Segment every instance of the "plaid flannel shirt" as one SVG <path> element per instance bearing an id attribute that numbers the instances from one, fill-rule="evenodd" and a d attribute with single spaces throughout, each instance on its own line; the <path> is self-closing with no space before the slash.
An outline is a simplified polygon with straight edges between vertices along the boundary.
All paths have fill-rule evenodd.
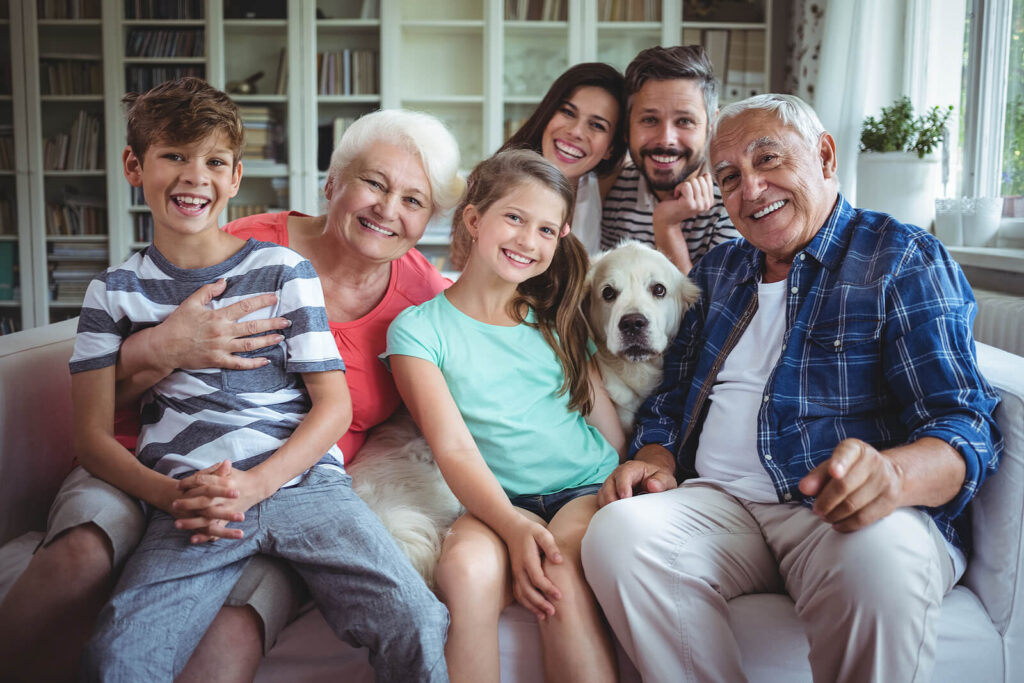
<path id="1" fill-rule="evenodd" d="M 977 368 L 972 328 L 977 306 L 964 274 L 937 239 L 918 227 L 902 224 L 886 214 L 852 208 L 841 195 L 825 224 L 794 260 L 787 277 L 786 326 L 781 355 L 766 384 L 758 416 L 757 445 L 759 458 L 775 487 L 780 502 L 810 502 L 798 489 L 799 480 L 827 458 L 843 438 L 859 438 L 882 450 L 930 436 L 950 443 L 965 459 L 966 473 L 960 492 L 944 506 L 927 509 L 946 539 L 967 552 L 967 528 L 958 517 L 986 477 L 997 469 L 1002 442 L 992 414 L 999 399 Z M 666 357 L 663 383 L 639 410 L 631 453 L 652 442 L 676 454 L 678 479 L 693 478 L 697 443 L 718 371 L 757 310 L 757 283 L 763 270 L 764 255 L 742 237 L 712 249 L 690 274 L 703 291 L 700 301 L 688 312 Z"/>

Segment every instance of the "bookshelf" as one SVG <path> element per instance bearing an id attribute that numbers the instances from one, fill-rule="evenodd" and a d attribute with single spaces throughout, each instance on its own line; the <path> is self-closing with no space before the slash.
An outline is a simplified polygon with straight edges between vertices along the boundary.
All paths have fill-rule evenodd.
<path id="1" fill-rule="evenodd" d="M 12 19 L 8 2 L 3 0 L 0 4 L 0 335 L 15 331 L 23 327 L 20 284 L 19 249 L 23 240 L 19 238 L 16 220 L 16 187 L 15 130 L 14 116 L 15 110 L 12 79 L 13 41 Z"/>
<path id="2" fill-rule="evenodd" d="M 709 48 L 723 84 L 723 103 L 765 88 L 769 66 L 771 0 L 636 0 L 265 0 L 259 3 L 231 0 L 0 0 L 0 51 L 11 73 L 0 73 L 0 318 L 26 328 L 76 315 L 80 300 L 73 280 L 86 269 L 120 261 L 149 242 L 152 228 L 149 210 L 120 174 L 125 125 L 120 100 L 125 91 L 145 89 L 167 78 L 193 73 L 229 92 L 242 108 L 251 143 L 243 154 L 244 182 L 221 221 L 254 212 L 293 209 L 313 214 L 322 212 L 327 162 L 335 141 L 353 119 L 383 106 L 426 110 L 446 122 L 459 142 L 465 171 L 493 152 L 532 111 L 554 78 L 574 62 L 601 60 L 623 69 L 638 51 L 649 46 L 699 42 Z M 433 221 L 419 246 L 443 270 L 448 248 L 448 216 Z"/>

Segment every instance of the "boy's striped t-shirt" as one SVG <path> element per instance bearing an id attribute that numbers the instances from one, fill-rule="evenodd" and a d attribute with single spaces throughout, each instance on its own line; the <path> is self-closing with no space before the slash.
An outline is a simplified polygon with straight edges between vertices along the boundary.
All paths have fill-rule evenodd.
<path id="1" fill-rule="evenodd" d="M 320 282 L 311 264 L 289 248 L 249 239 L 236 254 L 220 264 L 201 269 L 182 269 L 172 264 L 152 245 L 91 281 L 83 305 L 70 370 L 74 373 L 115 365 L 121 342 L 134 332 L 158 324 L 200 286 L 225 278 L 226 291 L 208 305 L 215 310 L 262 293 L 276 293 L 278 302 L 246 316 L 241 321 L 281 316 L 291 320 L 291 327 L 280 331 L 286 339 L 277 345 L 239 355 L 269 358 L 270 364 L 254 370 L 177 369 L 152 387 L 141 408 L 141 430 L 136 454 L 145 465 L 170 476 L 177 476 L 230 459 L 239 469 L 248 469 L 272 455 L 290 436 L 312 405 L 300 373 L 344 370 L 344 365 L 329 330 Z M 320 462 L 341 468 L 342 454 L 335 444 Z"/>

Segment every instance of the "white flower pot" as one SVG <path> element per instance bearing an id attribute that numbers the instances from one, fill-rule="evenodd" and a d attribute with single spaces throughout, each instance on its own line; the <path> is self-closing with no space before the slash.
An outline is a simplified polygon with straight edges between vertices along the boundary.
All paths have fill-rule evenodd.
<path id="1" fill-rule="evenodd" d="M 915 152 L 859 152 L 856 193 L 856 207 L 889 213 L 902 222 L 916 225 L 931 230 L 935 215 L 934 199 L 941 196 L 940 189 L 939 158 L 934 153 L 920 159 Z"/>

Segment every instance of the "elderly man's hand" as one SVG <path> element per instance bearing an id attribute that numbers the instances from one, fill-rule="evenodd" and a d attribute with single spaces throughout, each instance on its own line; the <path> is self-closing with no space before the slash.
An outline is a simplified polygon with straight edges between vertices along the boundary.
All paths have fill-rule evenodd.
<path id="1" fill-rule="evenodd" d="M 597 503 L 600 508 L 609 503 L 641 493 L 654 493 L 675 488 L 677 484 L 673 471 L 674 459 L 667 450 L 659 446 L 650 444 L 638 451 L 635 459 L 622 463 L 610 474 L 597 494 Z"/>
<path id="2" fill-rule="evenodd" d="M 864 441 L 850 438 L 839 443 L 828 460 L 820 464 L 801 480 L 799 487 L 802 493 L 816 498 L 812 510 L 839 532 L 851 532 L 865 527 L 890 514 L 899 507 L 903 488 L 903 472 L 896 462 Z"/>

